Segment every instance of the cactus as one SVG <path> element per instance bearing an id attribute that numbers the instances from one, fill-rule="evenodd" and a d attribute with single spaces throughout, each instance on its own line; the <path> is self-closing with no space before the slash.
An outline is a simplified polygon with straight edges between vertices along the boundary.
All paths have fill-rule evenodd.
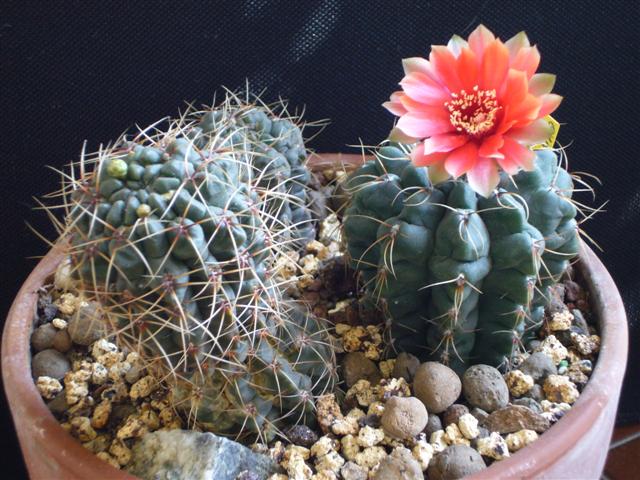
<path id="1" fill-rule="evenodd" d="M 191 424 L 237 438 L 269 438 L 290 424 L 314 422 L 313 397 L 333 388 L 335 372 L 333 353 L 322 321 L 282 295 L 283 281 L 270 275 L 274 262 L 299 240 L 295 222 L 297 213 L 282 215 L 294 198 L 298 204 L 292 211 L 303 208 L 305 182 L 293 183 L 292 177 L 308 175 L 302 163 L 304 152 L 299 130 L 287 120 L 266 116 L 266 111 L 252 105 L 232 104 L 228 100 L 222 107 L 173 120 L 165 132 L 156 125 L 127 140 L 126 136 L 91 159 L 83 158 L 62 189 L 67 216 L 61 234 L 83 295 L 100 301 L 120 342 L 146 355 L 151 369 L 172 386 L 177 407 L 188 415 Z M 287 182 L 272 182 L 270 161 L 294 175 L 286 175 Z M 286 130 L 293 140 L 282 140 L 278 133 Z M 289 191 L 287 181 L 302 188 Z"/>
<path id="2" fill-rule="evenodd" d="M 559 166 L 556 154 L 550 150 L 538 150 L 535 169 L 530 172 L 521 172 L 512 178 L 504 176 L 498 190 L 487 198 L 477 195 L 465 181 L 449 181 L 435 185 L 430 184 L 426 168 L 414 166 L 407 158 L 407 147 L 390 144 L 376 150 L 374 159 L 367 162 L 350 175 L 345 188 L 353 195 L 345 213 L 344 234 L 352 266 L 359 271 L 366 290 L 384 306 L 391 320 L 390 333 L 395 349 L 437 359 L 460 369 L 470 362 L 505 366 L 521 346 L 523 335 L 539 325 L 547 288 L 558 281 L 569 261 L 577 254 L 578 242 L 575 207 L 571 201 L 573 187 L 570 175 Z"/>

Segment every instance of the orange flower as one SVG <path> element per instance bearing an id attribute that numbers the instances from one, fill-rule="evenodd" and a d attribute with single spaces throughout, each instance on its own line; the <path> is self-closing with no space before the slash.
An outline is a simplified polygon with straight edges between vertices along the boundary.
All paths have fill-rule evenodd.
<path id="1" fill-rule="evenodd" d="M 455 35 L 446 46 L 433 46 L 428 60 L 421 58 L 410 58 L 403 61 L 405 76 L 400 83 L 402 91 L 394 92 L 384 107 L 399 118 L 390 139 L 410 143 L 420 142 L 411 153 L 412 161 L 419 166 L 429 166 L 430 177 L 436 183 L 452 176 L 456 178 L 464 174 L 473 189 L 484 196 L 489 196 L 499 182 L 499 167 L 512 176 L 521 169 L 532 170 L 535 153 L 528 147 L 544 142 L 551 134 L 551 127 L 544 118 L 557 108 L 563 98 L 551 92 L 555 81 L 555 75 L 536 72 L 541 59 L 536 46 L 531 46 L 525 33 L 521 32 L 504 43 L 481 24 L 466 40 Z"/>

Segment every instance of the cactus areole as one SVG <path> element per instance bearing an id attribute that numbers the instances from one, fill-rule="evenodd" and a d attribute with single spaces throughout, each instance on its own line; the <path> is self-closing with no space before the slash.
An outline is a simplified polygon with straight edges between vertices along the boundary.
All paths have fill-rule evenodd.
<path id="1" fill-rule="evenodd" d="M 269 274 L 277 258 L 306 240 L 314 231 L 306 201 L 309 174 L 305 166 L 306 153 L 300 129 L 291 119 L 280 117 L 264 107 L 244 103 L 232 94 L 222 106 L 172 121 L 168 129 L 150 128 L 130 140 L 124 138 L 75 167 L 76 175 L 62 188 L 68 215 L 61 235 L 70 244 L 69 256 L 83 296 L 95 298 L 102 304 L 120 342 L 146 354 L 150 364 L 173 389 L 174 404 L 188 416 L 189 424 L 238 438 L 271 437 L 289 424 L 314 422 L 313 398 L 333 387 L 335 367 L 323 322 L 282 296 L 282 282 Z"/>

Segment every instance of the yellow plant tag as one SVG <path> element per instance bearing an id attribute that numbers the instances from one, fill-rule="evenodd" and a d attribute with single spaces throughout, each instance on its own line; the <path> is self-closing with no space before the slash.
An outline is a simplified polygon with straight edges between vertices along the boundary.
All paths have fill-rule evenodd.
<path id="1" fill-rule="evenodd" d="M 548 148 L 553 148 L 559 131 L 560 125 L 558 121 L 557 121 L 549 115 L 543 118 L 551 127 L 552 129 L 550 136 L 542 143 L 530 147 L 534 150 Z"/>

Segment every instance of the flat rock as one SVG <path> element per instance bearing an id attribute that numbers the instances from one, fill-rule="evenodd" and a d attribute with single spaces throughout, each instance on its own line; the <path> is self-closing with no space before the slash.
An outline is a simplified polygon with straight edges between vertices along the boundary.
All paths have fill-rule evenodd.
<path id="1" fill-rule="evenodd" d="M 273 460 L 262 454 L 256 453 L 236 442 L 210 433 L 202 433 L 180 430 L 160 431 L 146 434 L 132 449 L 132 460 L 128 469 L 130 473 L 146 480 L 174 480 L 183 478 L 193 480 L 235 480 L 242 472 L 249 471 L 255 474 L 254 478 L 265 479 L 277 471 L 277 466 Z"/>
<path id="2" fill-rule="evenodd" d="M 550 426 L 549 422 L 545 417 L 522 405 L 510 405 L 493 412 L 484 420 L 483 424 L 488 430 L 498 432 L 502 434 L 513 433 L 525 429 L 533 430 L 539 433 L 546 431 Z"/>

